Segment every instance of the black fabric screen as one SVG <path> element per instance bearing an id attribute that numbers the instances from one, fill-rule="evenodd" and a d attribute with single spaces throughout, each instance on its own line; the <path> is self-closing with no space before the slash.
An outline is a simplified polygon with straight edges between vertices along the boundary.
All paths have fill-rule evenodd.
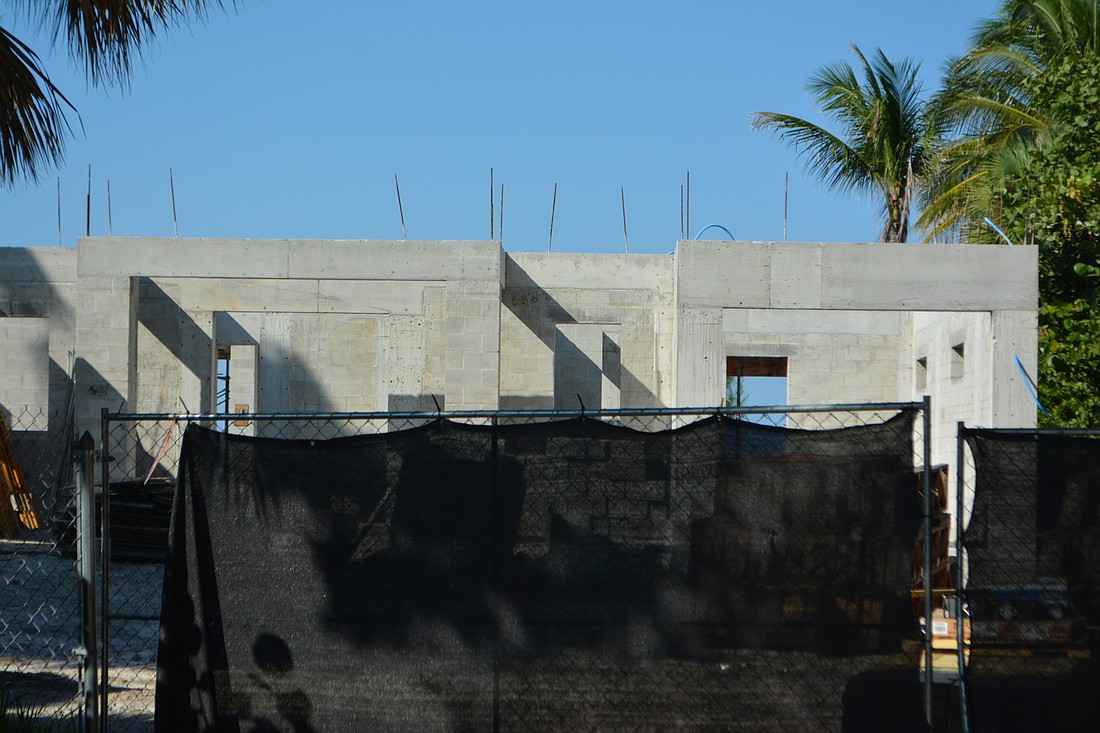
<path id="1" fill-rule="evenodd" d="M 974 731 L 1094 731 L 1100 718 L 1100 647 L 1096 633 L 1100 626 L 1100 440 L 1092 437 L 1046 434 L 998 433 L 992 430 L 972 432 L 966 437 L 974 457 L 976 482 L 973 513 L 964 536 L 969 568 L 966 596 L 971 613 L 973 642 L 968 673 Z"/>
<path id="2" fill-rule="evenodd" d="M 411 431 L 313 442 L 238 437 L 190 426 L 185 437 L 165 584 L 156 709 L 157 730 L 602 731 L 673 730 L 922 730 L 916 625 L 909 598 L 912 555 L 920 518 L 912 464 L 912 413 L 881 424 L 828 431 L 787 430 L 714 417 L 677 431 L 642 433 L 589 420 L 487 428 L 440 421 Z"/>

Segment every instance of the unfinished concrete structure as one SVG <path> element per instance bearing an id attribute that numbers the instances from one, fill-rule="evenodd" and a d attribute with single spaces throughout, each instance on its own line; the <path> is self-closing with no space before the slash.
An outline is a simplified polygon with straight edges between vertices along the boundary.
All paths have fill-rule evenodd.
<path id="1" fill-rule="evenodd" d="M 96 431 L 101 408 L 138 412 L 215 411 L 219 362 L 232 376 L 228 410 L 273 412 L 577 408 L 689 407 L 722 405 L 733 363 L 785 377 L 787 404 L 827 404 L 932 399 L 935 462 L 953 462 L 956 422 L 995 427 L 1033 427 L 1036 409 L 1015 360 L 1035 374 L 1037 292 L 1035 247 L 681 241 L 671 255 L 559 254 L 508 253 L 494 241 L 338 241 L 90 238 L 73 248 L 0 248 L 0 410 L 38 416 L 45 431 L 47 416 L 62 410 L 75 377 L 77 426 Z"/>

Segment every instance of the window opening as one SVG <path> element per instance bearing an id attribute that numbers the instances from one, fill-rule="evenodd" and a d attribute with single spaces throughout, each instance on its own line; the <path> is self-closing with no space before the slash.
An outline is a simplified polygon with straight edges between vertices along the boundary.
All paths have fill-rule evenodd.
<path id="1" fill-rule="evenodd" d="M 230 360 L 231 346 L 218 346 L 217 351 L 216 377 L 217 385 L 217 394 L 215 404 L 215 412 L 220 415 L 230 415 Z M 221 421 L 222 432 L 229 432 L 229 418 Z"/>
<path id="2" fill-rule="evenodd" d="M 725 405 L 735 407 L 767 407 L 787 405 L 787 357 L 768 357 L 728 356 L 726 362 L 726 384 Z M 764 424 L 779 425 L 786 425 L 786 413 L 746 414 L 743 419 Z"/>
<path id="3" fill-rule="evenodd" d="M 964 344 L 960 343 L 952 347 L 950 356 L 951 360 L 951 379 L 961 379 L 964 375 Z"/>

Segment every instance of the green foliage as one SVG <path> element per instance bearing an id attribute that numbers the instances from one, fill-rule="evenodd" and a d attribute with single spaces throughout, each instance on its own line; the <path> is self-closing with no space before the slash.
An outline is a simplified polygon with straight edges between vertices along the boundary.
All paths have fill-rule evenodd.
<path id="1" fill-rule="evenodd" d="M 1039 246 L 1039 396 L 1051 416 L 1040 416 L 1041 424 L 1052 427 L 1100 426 L 1100 221 L 1100 0 L 1004 0 L 997 15 L 979 25 L 970 52 L 950 64 L 943 88 L 933 100 L 934 113 L 953 135 L 938 151 L 926 196 L 930 202 L 918 223 L 929 237 L 952 235 L 973 243 L 996 242 L 999 236 L 984 221 L 989 216 L 1017 243 Z"/>
<path id="2" fill-rule="evenodd" d="M 1100 424 L 1100 314 L 1100 305 L 1095 298 L 1082 299 L 1071 302 L 1042 305 L 1039 316 L 1040 326 L 1039 397 L 1051 415 L 1040 417 L 1041 427 L 1095 427 Z"/>
<path id="3" fill-rule="evenodd" d="M 929 202 L 918 222 L 927 238 L 951 237 L 975 243 L 994 243 L 998 236 L 983 220 L 987 217 L 1003 222 L 1002 197 L 1006 177 L 1016 173 L 1052 126 L 1066 121 L 1037 87 L 1056 77 L 1055 69 L 1064 59 L 1096 57 L 1100 44 L 1100 0 L 1004 0 L 997 16 L 980 24 L 969 53 L 950 62 L 942 90 L 933 99 L 934 116 L 952 134 L 937 152 L 925 195 Z"/>
<path id="4" fill-rule="evenodd" d="M 1040 138 L 1019 157 L 1020 169 L 1004 177 L 999 189 L 1004 205 L 1002 219 L 1016 241 L 1035 242 L 1040 248 L 1039 262 L 1040 318 L 1040 398 L 1052 415 L 1043 422 L 1049 426 L 1092 427 L 1100 425 L 1100 57 L 1089 53 L 1066 53 L 1027 85 L 1033 102 L 1051 121 Z"/>

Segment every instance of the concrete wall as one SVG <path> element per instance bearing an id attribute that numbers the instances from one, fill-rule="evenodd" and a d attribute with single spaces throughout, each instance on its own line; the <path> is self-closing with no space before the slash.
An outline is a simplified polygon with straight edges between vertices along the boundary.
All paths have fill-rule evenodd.
<path id="1" fill-rule="evenodd" d="M 788 404 L 797 405 L 829 404 L 840 401 L 857 402 L 878 402 L 899 401 L 907 386 L 908 374 L 899 368 L 900 354 L 909 352 L 909 319 L 907 313 L 894 311 L 817 311 L 798 309 L 743 309 L 727 308 L 721 310 L 721 368 L 725 369 L 724 356 L 782 356 L 788 359 Z"/>
<path id="2" fill-rule="evenodd" d="M 1031 247 L 996 247 L 969 245 L 852 244 L 827 243 L 683 241 L 678 243 L 676 260 L 679 303 L 688 308 L 722 307 L 845 310 L 963 311 L 975 310 L 1035 310 L 1038 294 L 1035 272 L 1037 251 Z"/>
<path id="3" fill-rule="evenodd" d="M 0 408 L 13 415 L 27 415 L 29 420 L 40 421 L 49 414 L 63 410 L 68 400 L 75 339 L 74 306 L 77 276 L 77 252 L 70 248 L 0 248 Z"/>
<path id="4" fill-rule="evenodd" d="M 0 352 L 3 356 L 5 373 L 0 401 L 0 409 L 11 422 L 18 420 L 22 426 L 31 423 L 26 429 L 45 430 L 49 408 L 49 321 L 43 318 L 2 318 L 0 322 Z"/>
<path id="5" fill-rule="evenodd" d="M 156 412 L 215 410 L 217 353 L 230 352 L 230 403 L 268 412 L 530 408 L 716 406 L 725 396 L 726 356 L 786 356 L 788 405 L 919 400 L 924 393 L 933 395 L 935 460 L 953 462 L 955 422 L 999 426 L 1033 426 L 1036 412 L 1014 361 L 1016 355 L 1033 375 L 1036 363 L 1036 249 L 1028 247 L 684 241 L 672 255 L 550 254 L 504 253 L 495 241 L 348 241 L 86 238 L 74 249 L 0 249 L 0 405 L 62 411 L 69 386 L 69 354 L 76 354 L 78 428 L 98 431 L 101 408 Z M 964 345 L 962 370 L 953 370 L 960 343 Z"/>
<path id="6" fill-rule="evenodd" d="M 730 242 L 679 242 L 676 259 L 677 314 L 675 403 L 700 407 L 719 403 L 724 395 L 725 356 L 786 356 L 789 360 L 789 404 L 915 400 L 926 392 L 915 388 L 916 349 L 927 351 L 930 343 L 951 339 L 943 329 L 965 332 L 970 343 L 970 379 L 928 382 L 939 426 L 945 427 L 963 413 L 970 421 L 996 418 L 1023 426 L 1034 425 L 1035 418 L 1008 351 L 1014 350 L 1035 364 L 1036 248 L 976 246 Z M 937 315 L 914 319 L 913 312 L 931 312 Z M 946 358 L 941 343 L 933 353 Z"/>
<path id="7" fill-rule="evenodd" d="M 269 240 L 180 240 L 87 238 L 80 242 L 82 296 L 92 312 L 109 313 L 108 323 L 84 323 L 89 335 L 86 352 L 111 394 L 125 395 L 136 409 L 214 410 L 214 354 L 218 345 L 257 346 L 255 393 L 245 402 L 262 411 L 356 411 L 434 408 L 433 395 L 449 409 L 489 409 L 497 407 L 501 251 L 491 242 L 333 242 Z M 110 350 L 129 347 L 136 370 L 125 370 L 126 359 Z M 133 279 L 132 288 L 117 281 L 119 271 Z"/>
<path id="8" fill-rule="evenodd" d="M 653 407 L 671 404 L 672 338 L 674 306 L 671 257 L 665 256 L 589 254 L 533 254 L 509 253 L 505 261 L 505 286 L 500 305 L 501 350 L 500 395 L 501 407 L 519 409 L 563 408 L 578 409 L 582 401 L 586 408 Z"/>

